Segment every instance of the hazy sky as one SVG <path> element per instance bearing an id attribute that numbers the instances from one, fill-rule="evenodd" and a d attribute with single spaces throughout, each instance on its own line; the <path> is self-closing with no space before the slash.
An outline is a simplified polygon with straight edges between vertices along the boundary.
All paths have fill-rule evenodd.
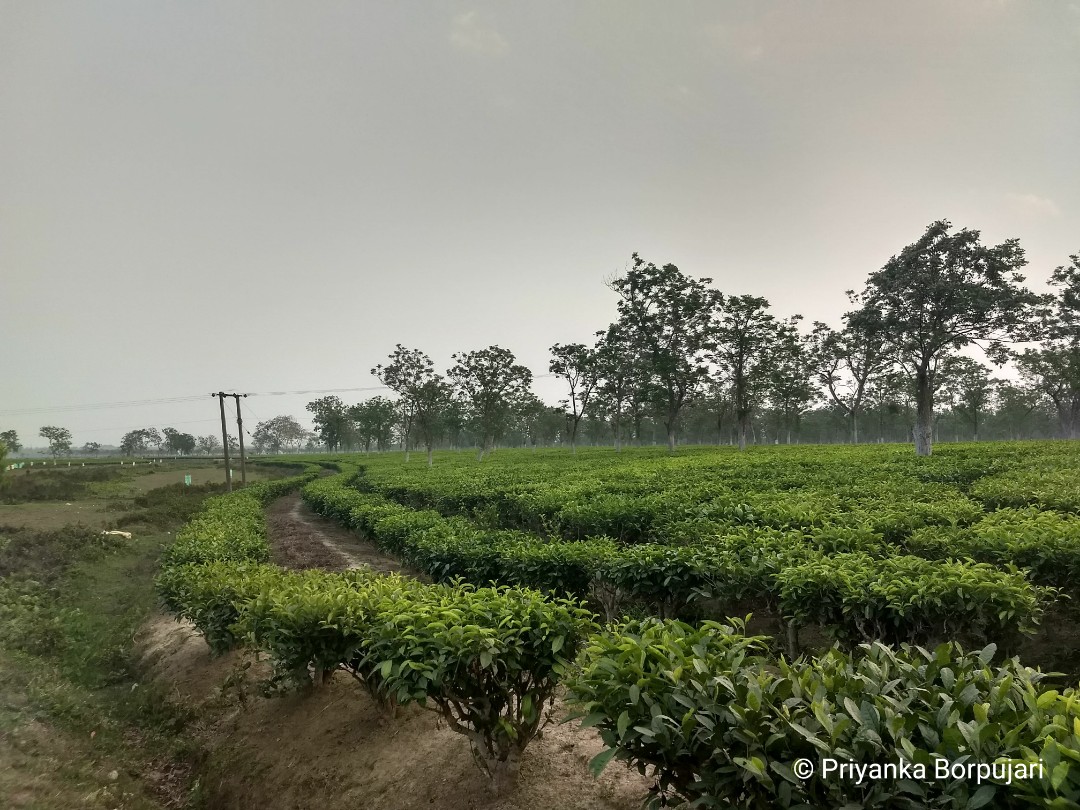
<path id="1" fill-rule="evenodd" d="M 545 373 L 551 343 L 588 339 L 614 317 L 614 298 L 602 280 L 626 266 L 631 253 L 713 279 L 724 292 L 764 294 L 777 312 L 836 322 L 847 304 L 843 295 L 940 217 L 981 230 L 988 241 L 1020 237 L 1035 288 L 1080 248 L 1080 2 L 602 2 L 69 2 L 0 0 L 0 430 L 15 428 L 30 445 L 43 424 L 67 425 L 77 442 L 115 443 L 130 428 L 172 425 L 197 435 L 216 431 L 216 401 L 29 413 L 28 409 L 201 395 L 220 389 L 259 392 L 375 386 L 369 371 L 399 342 L 423 349 L 445 368 L 452 352 L 500 343 L 538 373 Z M 246 420 L 302 411 L 310 396 L 250 397 Z M 560 394 L 553 380 L 541 380 L 536 391 L 554 403 Z"/>

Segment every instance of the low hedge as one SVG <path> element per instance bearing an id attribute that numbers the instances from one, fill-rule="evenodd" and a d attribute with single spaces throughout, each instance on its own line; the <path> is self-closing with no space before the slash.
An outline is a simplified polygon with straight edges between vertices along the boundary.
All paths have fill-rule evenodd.
<path id="1" fill-rule="evenodd" d="M 311 482 L 302 495 L 315 510 L 365 534 L 385 550 L 441 582 L 461 578 L 477 584 L 513 584 L 579 598 L 594 597 L 609 621 L 618 618 L 631 602 L 639 602 L 664 619 L 682 616 L 693 601 L 712 600 L 714 610 L 751 603 L 788 619 L 789 651 L 795 653 L 798 624 L 821 624 L 847 645 L 867 640 L 922 642 L 960 632 L 977 643 L 1032 631 L 1054 591 L 1031 585 L 1021 574 L 966 562 L 935 563 L 904 555 L 868 528 L 856 526 L 782 530 L 743 525 L 688 545 L 634 544 L 621 546 L 610 538 L 591 538 L 575 542 L 544 538 L 516 530 L 484 529 L 461 517 L 446 517 L 434 510 L 415 510 L 350 485 L 348 474 Z"/>
<path id="2" fill-rule="evenodd" d="M 508 587 L 478 588 L 464 584 L 428 585 L 397 576 L 380 577 L 365 569 L 340 573 L 287 571 L 265 563 L 269 554 L 262 518 L 262 501 L 285 489 L 273 482 L 259 491 L 252 488 L 210 500 L 204 512 L 184 528 L 167 554 L 157 585 L 168 609 L 193 622 L 217 654 L 243 643 L 269 654 L 277 682 L 309 682 L 312 669 L 317 683 L 331 670 L 345 669 L 386 706 L 415 703 L 439 712 L 451 727 L 469 737 L 476 759 L 499 789 L 516 773 L 522 752 L 538 730 L 562 673 L 588 635 L 596 630 L 589 611 L 573 600 L 547 599 L 539 591 Z"/>

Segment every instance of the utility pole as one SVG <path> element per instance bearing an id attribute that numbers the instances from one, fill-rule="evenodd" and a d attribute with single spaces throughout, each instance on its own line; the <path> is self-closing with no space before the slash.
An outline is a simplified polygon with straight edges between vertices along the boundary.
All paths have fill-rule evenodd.
<path id="1" fill-rule="evenodd" d="M 247 394 L 231 394 L 235 398 L 236 406 L 241 466 L 242 486 L 246 487 L 246 461 L 241 410 L 239 399 L 242 396 L 246 398 Z"/>
<path id="2" fill-rule="evenodd" d="M 210 394 L 219 398 L 220 409 L 223 440 L 223 448 L 225 464 L 225 472 L 227 487 L 227 491 L 232 492 L 232 482 L 230 464 L 229 445 L 224 405 L 225 393 Z"/>
<path id="3" fill-rule="evenodd" d="M 223 438 L 223 444 L 226 474 L 227 491 L 232 491 L 232 481 L 230 461 L 229 439 L 226 422 L 224 401 L 225 397 L 233 397 L 236 402 L 236 408 L 239 439 L 240 461 L 242 481 L 242 486 L 246 486 L 246 460 L 241 412 L 239 400 L 241 396 L 247 398 L 247 394 L 218 392 L 210 395 L 219 398 Z"/>

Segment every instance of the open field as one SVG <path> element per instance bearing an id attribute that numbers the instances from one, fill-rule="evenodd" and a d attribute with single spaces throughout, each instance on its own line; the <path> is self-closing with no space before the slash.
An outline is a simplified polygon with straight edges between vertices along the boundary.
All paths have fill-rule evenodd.
<path id="1" fill-rule="evenodd" d="M 194 486 L 222 483 L 223 469 L 214 463 L 186 460 L 156 465 L 120 466 L 87 468 L 92 473 L 86 476 L 84 468 L 42 467 L 29 468 L 8 473 L 9 479 L 0 485 L 0 525 L 17 526 L 47 530 L 80 523 L 97 528 L 110 526 L 118 515 L 129 508 L 136 497 L 159 487 L 183 484 L 185 475 L 190 475 Z M 34 487 L 30 499 L 26 497 L 24 479 L 32 482 L 50 479 L 68 482 L 56 487 Z M 272 474 L 265 467 L 249 469 L 249 480 L 263 480 Z"/>

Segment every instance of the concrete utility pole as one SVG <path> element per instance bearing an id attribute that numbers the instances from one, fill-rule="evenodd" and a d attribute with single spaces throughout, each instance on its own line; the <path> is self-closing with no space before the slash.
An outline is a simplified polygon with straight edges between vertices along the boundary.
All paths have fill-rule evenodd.
<path id="1" fill-rule="evenodd" d="M 238 426 L 242 485 L 246 485 L 246 459 L 243 435 L 242 419 L 239 400 L 240 397 L 247 397 L 247 394 L 218 392 L 210 395 L 217 397 L 219 401 L 223 436 L 223 447 L 227 490 L 232 492 L 232 484 L 229 443 L 225 413 L 224 398 L 233 397 L 236 401 L 237 420 Z"/>
<path id="2" fill-rule="evenodd" d="M 242 396 L 246 397 L 246 394 L 233 394 L 236 403 L 236 407 L 240 454 L 241 464 L 241 468 L 242 486 L 246 486 L 246 461 L 241 410 L 239 399 Z"/>
<path id="3" fill-rule="evenodd" d="M 229 446 L 224 404 L 225 393 L 220 392 L 212 395 L 219 398 L 222 431 L 223 437 L 223 448 L 225 464 L 225 472 L 227 487 L 227 491 L 232 492 L 232 481 L 230 471 L 230 465 Z"/>

